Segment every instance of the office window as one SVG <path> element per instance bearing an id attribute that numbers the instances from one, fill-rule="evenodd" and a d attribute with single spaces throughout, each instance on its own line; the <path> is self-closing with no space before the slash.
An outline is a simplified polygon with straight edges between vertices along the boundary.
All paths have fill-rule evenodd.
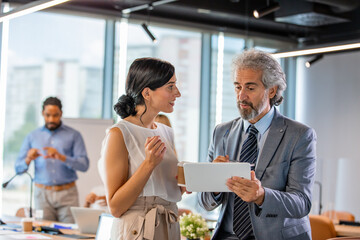
<path id="1" fill-rule="evenodd" d="M 211 92 L 210 125 L 211 137 L 214 126 L 219 123 L 229 121 L 240 116 L 236 104 L 236 98 L 234 89 L 233 80 L 231 74 L 232 68 L 231 70 L 232 61 L 235 55 L 242 52 L 245 46 L 245 40 L 241 38 L 225 37 L 221 39 L 222 37 L 218 35 L 212 35 L 212 67 L 211 88 Z M 223 41 L 223 44 L 220 44 L 224 48 L 220 50 L 223 51 L 221 59 L 219 59 L 219 47 L 219 41 Z M 220 74 L 219 71 L 218 64 L 222 64 L 222 71 Z M 217 91 L 221 91 L 221 99 L 217 98 L 219 92 Z"/>
<path id="2" fill-rule="evenodd" d="M 240 116 L 236 103 L 236 97 L 233 83 L 232 68 L 232 62 L 235 56 L 247 49 L 253 48 L 270 53 L 274 53 L 277 49 L 273 47 L 281 44 L 278 42 L 270 42 L 268 47 L 260 44 L 264 44 L 264 39 L 249 39 L 245 40 L 244 38 L 226 36 L 220 35 L 212 35 L 212 63 L 211 86 L 211 97 L 210 120 L 210 135 L 212 135 L 213 128 L 218 124 L 232 120 Z M 219 69 L 219 64 L 223 64 Z M 217 72 L 222 69 L 222 72 Z"/>
<path id="3" fill-rule="evenodd" d="M 32 130 L 44 123 L 41 114 L 43 100 L 49 96 L 58 96 L 63 102 L 63 117 L 78 118 L 101 118 L 102 108 L 102 93 L 104 46 L 105 20 L 59 14 L 39 12 L 11 20 L 9 26 L 9 46 L 6 109 L 4 144 L 3 179 L 9 179 L 14 173 L 14 165 L 17 155 L 25 136 Z M 16 209 L 29 206 L 29 180 L 27 176 L 22 176 L 16 178 L 3 192 L 3 214 L 15 214 Z"/>

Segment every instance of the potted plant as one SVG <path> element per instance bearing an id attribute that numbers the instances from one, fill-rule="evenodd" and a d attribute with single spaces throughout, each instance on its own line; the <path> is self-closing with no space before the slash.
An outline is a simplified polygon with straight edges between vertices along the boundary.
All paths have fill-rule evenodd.
<path id="1" fill-rule="evenodd" d="M 184 213 L 180 218 L 180 229 L 181 235 L 187 238 L 188 239 L 199 239 L 205 237 L 206 233 L 210 231 L 205 220 L 201 215 L 197 214 L 190 213 L 188 214 Z"/>

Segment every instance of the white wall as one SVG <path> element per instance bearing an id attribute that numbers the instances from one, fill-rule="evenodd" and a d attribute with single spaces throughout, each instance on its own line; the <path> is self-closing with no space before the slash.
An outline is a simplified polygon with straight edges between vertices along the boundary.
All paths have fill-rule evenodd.
<path id="1" fill-rule="evenodd" d="M 359 161 L 360 163 L 360 124 L 358 123 L 360 118 L 360 52 L 354 52 L 350 53 L 342 53 L 326 55 L 309 69 L 305 68 L 304 63 L 310 57 L 304 58 L 299 58 L 297 66 L 298 71 L 296 82 L 303 83 L 302 90 L 297 91 L 297 108 L 297 120 L 306 123 L 315 129 L 318 138 L 317 145 L 317 154 L 318 158 L 317 167 L 317 180 L 321 182 L 323 186 L 323 211 L 330 206 L 335 206 L 336 210 L 342 210 L 351 212 L 356 215 L 356 220 L 360 221 L 360 207 L 353 204 L 343 198 L 339 198 L 339 195 L 345 195 L 347 199 L 356 199 L 359 203 L 360 195 L 360 177 L 345 180 L 343 176 L 360 176 Z M 319 199 L 314 194 L 313 199 Z M 339 159 L 347 159 L 345 162 Z"/>
<path id="2" fill-rule="evenodd" d="M 67 125 L 79 131 L 81 134 L 84 140 L 90 164 L 88 171 L 84 173 L 77 171 L 77 174 L 79 178 L 76 183 L 79 193 L 79 198 L 81 207 L 84 204 L 86 195 L 95 187 L 103 184 L 100 178 L 97 165 L 100 155 L 101 150 L 102 142 L 105 136 L 105 130 L 113 124 L 113 119 L 91 119 L 63 118 L 62 121 Z"/>

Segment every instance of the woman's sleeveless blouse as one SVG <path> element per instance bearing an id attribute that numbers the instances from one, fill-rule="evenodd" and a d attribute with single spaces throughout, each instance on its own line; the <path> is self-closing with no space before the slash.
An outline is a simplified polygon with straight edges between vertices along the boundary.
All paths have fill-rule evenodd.
<path id="1" fill-rule="evenodd" d="M 161 123 L 156 123 L 157 127 L 156 129 L 149 129 L 131 123 L 125 120 L 121 120 L 110 128 L 118 127 L 121 131 L 129 154 L 129 178 L 132 176 L 145 159 L 145 142 L 147 137 L 160 136 L 161 141 L 165 143 L 166 149 L 163 160 L 153 171 L 140 196 L 157 196 L 171 202 L 177 202 L 181 200 L 181 193 L 176 181 L 177 169 L 177 158 L 175 153 L 173 129 Z"/>

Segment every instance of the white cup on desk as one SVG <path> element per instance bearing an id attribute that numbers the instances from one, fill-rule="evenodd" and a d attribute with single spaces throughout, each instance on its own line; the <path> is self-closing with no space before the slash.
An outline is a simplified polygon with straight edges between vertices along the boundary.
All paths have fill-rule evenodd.
<path id="1" fill-rule="evenodd" d="M 43 210 L 41 209 L 36 209 L 35 212 L 35 218 L 37 221 L 41 221 L 43 218 Z"/>

